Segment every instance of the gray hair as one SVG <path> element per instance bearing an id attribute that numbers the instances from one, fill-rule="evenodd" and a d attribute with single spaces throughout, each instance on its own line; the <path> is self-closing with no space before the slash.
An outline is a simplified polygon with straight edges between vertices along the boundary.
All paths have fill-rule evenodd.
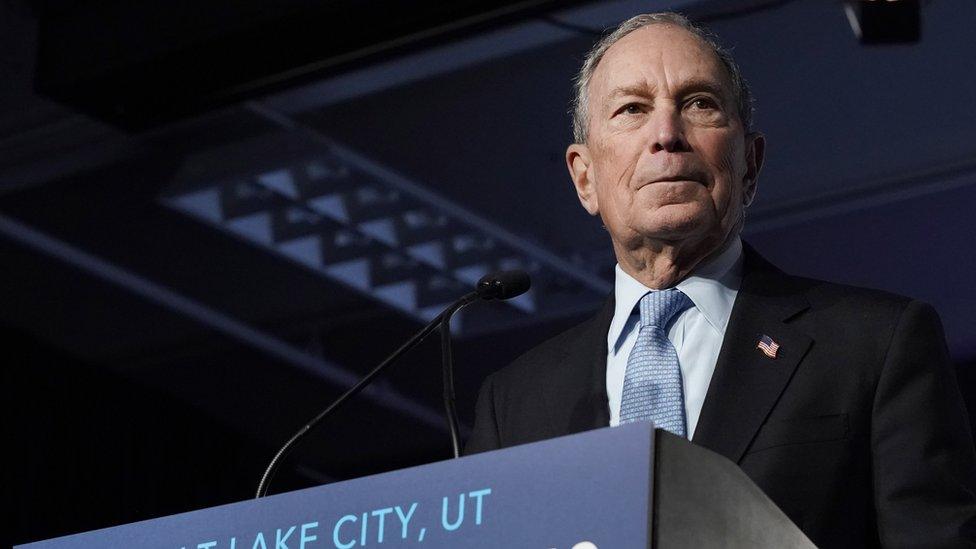
<path id="1" fill-rule="evenodd" d="M 746 132 L 752 129 L 753 99 L 751 92 L 731 54 L 717 42 L 716 37 L 709 31 L 693 23 L 684 16 L 671 12 L 638 15 L 625 21 L 598 41 L 588 53 L 574 81 L 574 98 L 572 102 L 573 134 L 576 143 L 585 143 L 588 132 L 588 87 L 594 72 L 608 49 L 622 38 L 634 31 L 653 24 L 672 24 L 688 30 L 711 48 L 728 71 L 731 81 L 739 118 Z"/>

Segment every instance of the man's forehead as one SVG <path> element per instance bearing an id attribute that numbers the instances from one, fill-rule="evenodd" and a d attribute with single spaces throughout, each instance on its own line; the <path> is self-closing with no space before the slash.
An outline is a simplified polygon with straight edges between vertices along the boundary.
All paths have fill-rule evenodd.
<path id="1" fill-rule="evenodd" d="M 653 95 L 665 72 L 670 86 L 707 88 L 714 92 L 724 95 L 731 85 L 728 73 L 715 52 L 709 45 L 688 30 L 662 22 L 635 30 L 610 47 L 598 65 L 591 83 L 596 85 L 600 94 L 610 98 L 622 95 Z"/>
<path id="2" fill-rule="evenodd" d="M 720 97 L 727 95 L 726 83 L 714 77 L 689 75 L 685 78 L 677 79 L 669 85 L 671 93 L 707 92 Z M 658 87 L 656 83 L 644 78 L 640 78 L 627 81 L 611 82 L 606 94 L 606 99 L 611 101 L 618 98 L 631 96 L 650 97 L 657 95 Z"/>

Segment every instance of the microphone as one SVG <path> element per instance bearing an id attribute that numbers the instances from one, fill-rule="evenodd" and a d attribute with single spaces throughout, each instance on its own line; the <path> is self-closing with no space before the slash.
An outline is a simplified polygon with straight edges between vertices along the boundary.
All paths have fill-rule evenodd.
<path id="1" fill-rule="evenodd" d="M 527 291 L 530 286 L 530 278 L 526 272 L 518 270 L 493 272 L 481 278 L 476 285 L 476 290 L 463 296 L 449 306 L 354 385 L 308 422 L 281 447 L 269 463 L 262 476 L 257 489 L 255 498 L 264 497 L 282 459 L 316 426 L 348 400 L 363 390 L 380 373 L 397 359 L 425 339 L 435 328 L 440 327 L 444 389 L 443 398 L 455 458 L 460 456 L 460 441 L 457 416 L 454 403 L 453 362 L 450 328 L 450 320 L 457 311 L 477 300 L 503 300 L 518 296 Z"/>
<path id="2" fill-rule="evenodd" d="M 461 449 L 460 442 L 459 423 L 456 410 L 453 371 L 453 356 L 450 324 L 453 314 L 467 304 L 460 301 L 445 310 L 441 315 L 440 331 L 442 358 L 443 402 L 452 444 L 453 458 L 459 458 Z M 530 287 L 531 283 L 529 275 L 520 269 L 494 272 L 484 276 L 477 282 L 474 294 L 484 300 L 506 300 L 525 293 Z"/>
<path id="3" fill-rule="evenodd" d="M 478 282 L 476 287 L 476 291 L 481 298 L 486 300 L 495 299 L 499 299 L 503 300 L 513 298 L 526 292 L 531 287 L 531 282 L 530 278 L 526 272 L 521 270 L 509 270 L 492 273 L 481 278 Z"/>

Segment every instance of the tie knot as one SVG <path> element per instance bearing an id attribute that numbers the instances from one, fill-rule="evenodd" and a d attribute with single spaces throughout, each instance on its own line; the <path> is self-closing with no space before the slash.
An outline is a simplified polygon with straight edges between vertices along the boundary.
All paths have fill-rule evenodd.
<path id="1" fill-rule="evenodd" d="M 652 326 L 664 329 L 673 318 L 693 304 L 689 297 L 679 290 L 673 288 L 665 290 L 649 292 L 642 297 L 639 304 L 641 326 Z"/>

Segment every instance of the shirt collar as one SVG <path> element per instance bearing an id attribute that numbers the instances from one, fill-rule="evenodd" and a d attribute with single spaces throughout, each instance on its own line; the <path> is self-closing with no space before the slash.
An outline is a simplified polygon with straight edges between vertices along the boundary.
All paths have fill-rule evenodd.
<path id="1" fill-rule="evenodd" d="M 742 242 L 737 236 L 721 253 L 702 264 L 688 277 L 675 286 L 689 297 L 696 308 L 717 331 L 724 335 L 739 286 L 741 282 L 742 256 Z M 625 272 L 618 263 L 615 268 L 615 307 L 614 314 L 608 333 L 608 348 L 614 349 L 623 332 L 628 320 L 641 298 L 652 289 L 645 286 Z"/>

